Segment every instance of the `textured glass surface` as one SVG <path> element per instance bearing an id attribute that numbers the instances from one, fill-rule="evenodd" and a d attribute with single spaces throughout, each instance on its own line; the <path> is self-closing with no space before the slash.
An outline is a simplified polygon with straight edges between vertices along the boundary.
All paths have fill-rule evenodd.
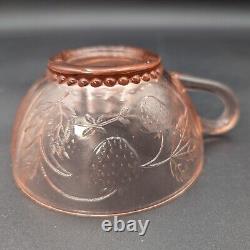
<path id="1" fill-rule="evenodd" d="M 17 116 L 14 131 L 13 142 L 14 176 L 21 189 L 33 199 L 46 206 L 65 212 L 81 215 L 103 215 L 120 214 L 143 210 L 170 200 L 183 191 L 191 184 L 198 175 L 201 169 L 203 157 L 203 146 L 200 122 L 183 87 L 178 83 L 174 83 L 163 77 L 161 79 L 124 86 L 118 85 L 111 87 L 102 86 L 98 88 L 60 85 L 46 78 L 34 85 L 23 100 Z"/>

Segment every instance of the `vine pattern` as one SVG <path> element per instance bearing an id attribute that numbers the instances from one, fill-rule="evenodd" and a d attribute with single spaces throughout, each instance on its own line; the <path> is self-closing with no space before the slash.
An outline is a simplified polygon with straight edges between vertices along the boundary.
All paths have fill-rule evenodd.
<path id="1" fill-rule="evenodd" d="M 96 118 L 86 113 L 83 117 L 77 116 L 76 112 L 68 106 L 64 104 L 64 100 L 71 94 L 68 92 L 57 101 L 53 102 L 42 103 L 38 105 L 40 109 L 40 116 L 33 114 L 33 121 L 30 126 L 25 129 L 25 133 L 31 128 L 36 135 L 25 147 L 29 156 L 28 149 L 35 145 L 33 160 L 27 160 L 27 167 L 32 165 L 33 173 L 29 176 L 33 179 L 39 168 L 50 185 L 53 189 L 65 197 L 72 200 L 91 202 L 101 201 L 110 197 L 117 192 L 117 184 L 113 187 L 106 182 L 103 187 L 104 192 L 108 190 L 108 192 L 98 197 L 86 198 L 67 194 L 57 187 L 48 177 L 43 162 L 55 173 L 62 177 L 70 178 L 73 174 L 62 166 L 59 161 L 65 159 L 71 160 L 65 145 L 71 140 L 75 140 L 72 138 L 73 130 L 73 125 L 81 127 L 81 138 L 86 140 L 91 136 L 98 131 L 105 134 L 106 132 L 105 126 L 114 122 L 118 121 L 124 124 L 129 124 L 129 109 L 125 107 L 121 109 L 119 113 L 112 117 L 108 118 L 103 115 Z M 164 145 L 164 140 L 163 129 L 159 128 L 160 121 L 156 119 L 156 125 L 153 127 L 154 131 L 160 139 L 160 144 L 159 149 L 152 159 L 145 163 L 139 163 L 139 157 L 133 147 L 122 137 L 109 137 L 105 139 L 96 147 L 95 152 L 102 148 L 102 153 L 96 154 L 98 159 L 103 159 L 104 152 L 106 157 L 110 157 L 105 148 L 107 144 L 112 148 L 117 142 L 121 150 L 127 150 L 129 157 L 135 157 L 135 165 L 128 179 L 130 182 L 134 176 L 138 177 L 142 171 L 162 166 L 164 164 L 169 163 L 171 173 L 177 182 L 184 182 L 188 167 L 189 157 L 195 149 L 195 142 L 188 135 L 189 114 L 185 107 L 185 112 L 179 119 L 174 130 L 176 139 L 171 146 L 170 155 L 164 159 L 160 159 Z M 147 105 L 146 99 L 155 102 L 161 112 L 168 109 L 157 98 L 149 96 L 143 98 L 140 106 L 143 122 L 147 129 L 152 128 L 152 122 L 155 120 L 149 119 L 154 117 L 154 110 L 149 110 L 143 105 Z M 48 136 L 51 138 L 49 145 L 51 152 L 50 158 L 47 156 L 43 141 L 45 127 L 48 114 L 58 114 L 59 121 L 57 125 L 52 128 Z M 92 170 L 97 171 L 93 163 Z M 145 115 L 145 110 L 150 113 Z M 68 120 L 69 115 L 73 118 Z M 112 175 L 114 169 L 110 170 Z M 158 127 L 158 132 L 154 129 Z M 122 154 L 126 157 L 126 152 Z M 128 164 L 127 168 L 132 168 Z M 141 172 L 136 169 L 142 169 Z"/>

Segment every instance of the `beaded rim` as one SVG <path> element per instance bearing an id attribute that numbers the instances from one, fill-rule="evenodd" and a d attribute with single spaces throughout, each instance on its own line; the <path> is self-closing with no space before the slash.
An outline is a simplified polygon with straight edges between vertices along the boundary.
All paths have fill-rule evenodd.
<path id="1" fill-rule="evenodd" d="M 63 51 L 50 59 L 48 63 L 48 76 L 60 84 L 75 85 L 82 87 L 89 85 L 93 87 L 98 87 L 103 85 L 111 87 L 117 84 L 126 86 L 129 82 L 137 84 L 143 81 L 157 80 L 162 73 L 163 69 L 160 57 L 152 52 L 139 48 L 119 46 L 107 46 L 105 47 L 90 47 Z M 112 65 L 112 60 L 122 61 L 122 65 Z M 93 66 L 93 63 L 97 63 L 97 65 Z"/>

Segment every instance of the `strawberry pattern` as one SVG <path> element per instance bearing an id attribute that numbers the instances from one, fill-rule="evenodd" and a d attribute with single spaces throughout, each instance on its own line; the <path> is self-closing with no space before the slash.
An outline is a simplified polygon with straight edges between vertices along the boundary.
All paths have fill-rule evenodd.
<path id="1" fill-rule="evenodd" d="M 129 143 L 127 140 L 121 137 L 108 137 L 98 144 L 94 150 L 94 153 L 92 158 L 92 162 L 90 166 L 90 173 L 91 179 L 95 185 L 99 185 L 103 188 L 110 188 L 119 187 L 131 182 L 136 179 L 141 175 L 144 170 L 139 168 L 138 167 L 140 163 L 139 157 L 135 150 Z"/>

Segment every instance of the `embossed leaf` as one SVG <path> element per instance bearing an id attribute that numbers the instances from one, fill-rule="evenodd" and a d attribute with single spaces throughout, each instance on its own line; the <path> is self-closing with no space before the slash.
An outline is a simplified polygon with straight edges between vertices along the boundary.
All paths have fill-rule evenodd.
<path id="1" fill-rule="evenodd" d="M 102 122 L 103 120 L 104 122 L 104 117 L 105 116 L 101 115 L 97 118 L 97 122 L 96 120 L 97 124 L 98 124 Z"/>
<path id="2" fill-rule="evenodd" d="M 64 141 L 67 143 L 70 139 L 70 137 L 72 133 L 72 125 L 70 121 L 71 120 L 68 120 L 65 127 L 63 133 L 64 131 Z"/>
<path id="3" fill-rule="evenodd" d="M 82 133 L 82 136 L 83 138 L 86 137 L 93 135 L 94 131 L 95 133 L 95 128 L 85 128 Z"/>
<path id="4" fill-rule="evenodd" d="M 186 178 L 185 173 L 187 166 L 187 165 L 173 159 L 170 160 L 170 165 L 171 173 L 175 179 L 179 182 L 183 182 L 185 179 Z"/>
<path id="5" fill-rule="evenodd" d="M 93 118 L 90 114 L 86 114 L 85 117 L 86 121 L 92 124 L 95 124 L 95 121 L 94 116 Z"/>

